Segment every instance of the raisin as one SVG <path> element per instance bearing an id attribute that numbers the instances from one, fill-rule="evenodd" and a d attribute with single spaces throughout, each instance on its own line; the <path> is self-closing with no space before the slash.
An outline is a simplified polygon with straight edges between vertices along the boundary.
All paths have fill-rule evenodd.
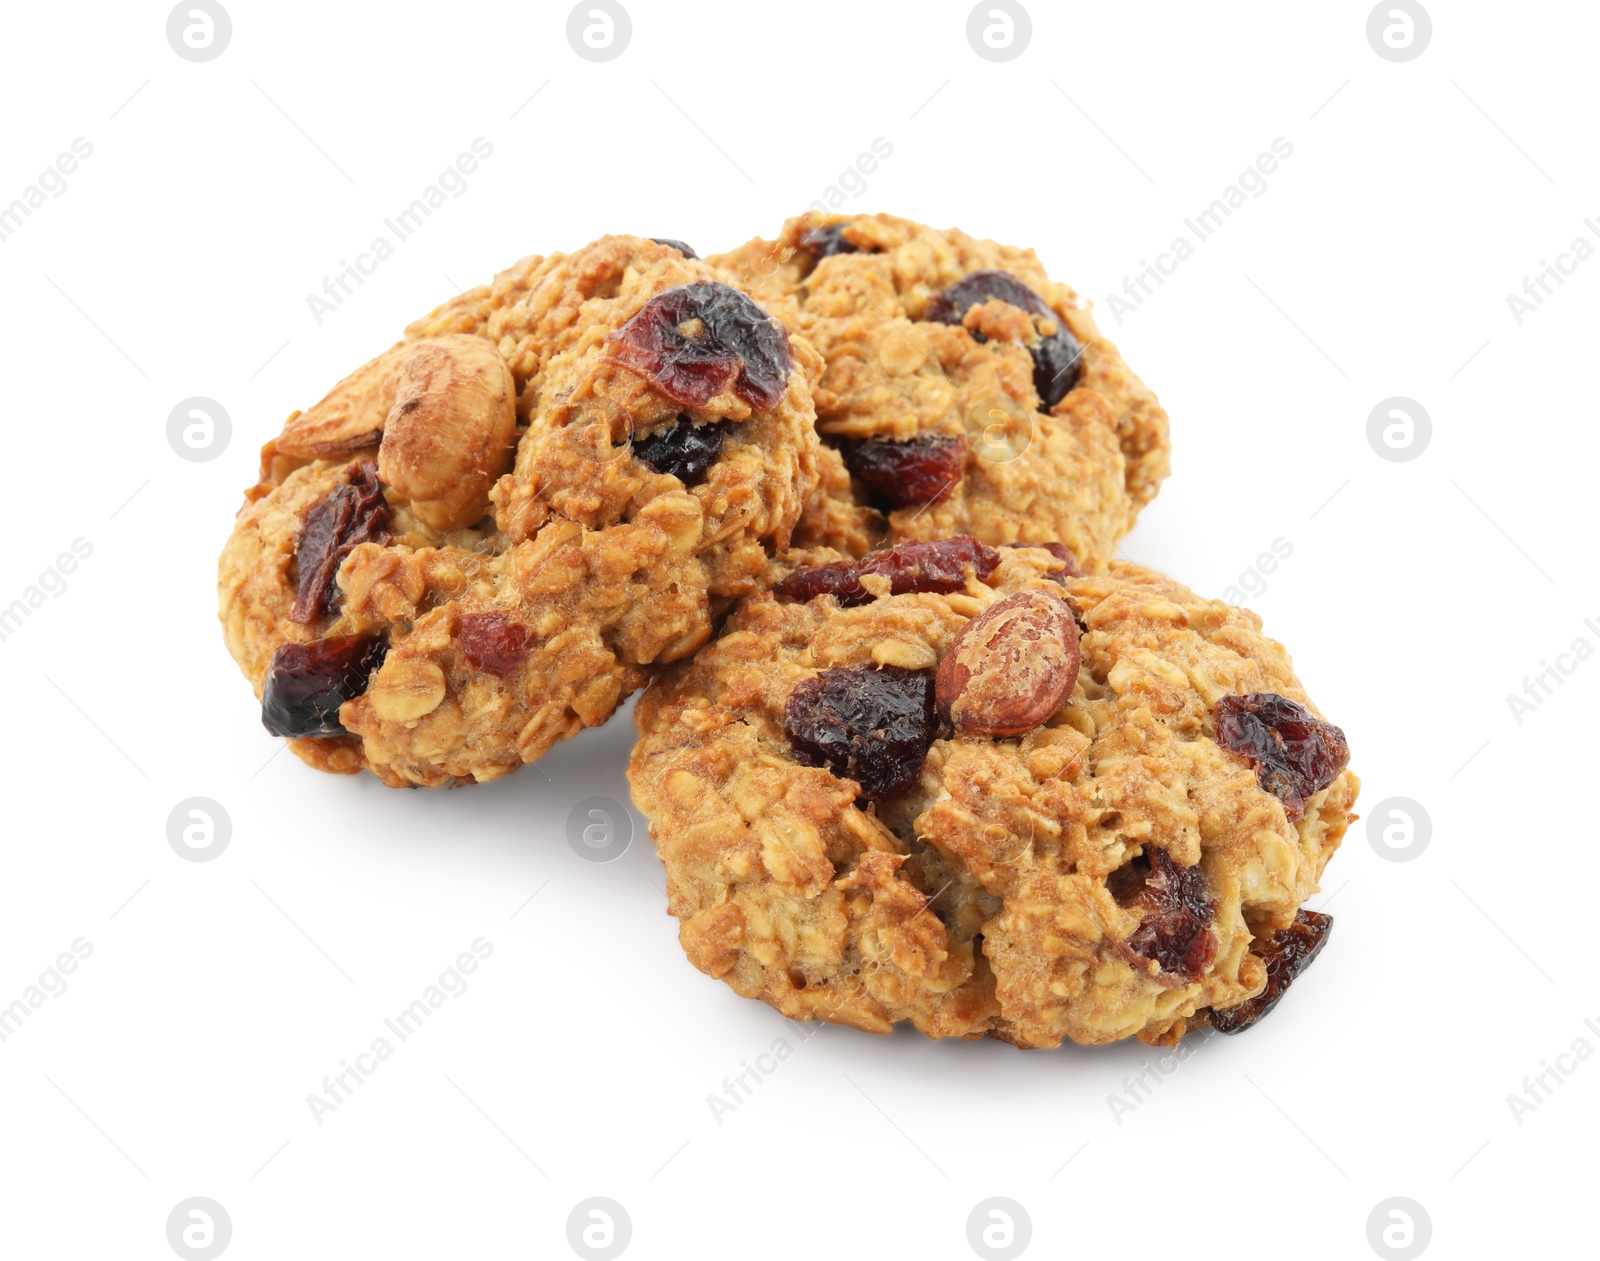
<path id="1" fill-rule="evenodd" d="M 986 269 L 970 273 L 933 298 L 928 305 L 925 318 L 930 321 L 960 326 L 969 307 L 993 300 L 999 300 L 1031 314 L 1052 315 L 1042 298 L 1024 282 L 1002 270 Z"/>
<path id="2" fill-rule="evenodd" d="M 1075 385 L 1081 374 L 1082 347 L 1060 318 L 1029 285 L 1004 271 L 988 269 L 972 272 L 929 302 L 924 319 L 934 322 L 961 326 L 969 308 L 994 300 L 999 300 L 1035 316 L 1047 317 L 1055 324 L 1055 331 L 1047 337 L 1041 337 L 1027 346 L 1034 362 L 1034 383 L 1043 411 L 1051 408 Z M 974 331 L 973 336 L 981 342 L 986 338 Z"/>
<path id="3" fill-rule="evenodd" d="M 346 734 L 338 719 L 341 704 L 365 693 L 369 677 L 381 664 L 387 652 L 387 642 L 378 636 L 342 635 L 312 641 L 283 644 L 273 653 L 262 695 L 263 726 L 273 735 L 292 738 L 334 736 Z"/>
<path id="4" fill-rule="evenodd" d="M 967 458 L 967 446 L 963 438 L 926 435 L 907 441 L 868 440 L 844 443 L 842 454 L 852 474 L 871 491 L 887 500 L 892 507 L 925 506 L 943 499 L 960 477 Z"/>
<path id="5" fill-rule="evenodd" d="M 648 238 L 653 242 L 676 250 L 687 259 L 698 259 L 699 256 L 694 249 L 681 240 L 670 238 Z"/>
<path id="6" fill-rule="evenodd" d="M 1010 548 L 1036 548 L 1044 550 L 1063 562 L 1065 567 L 1050 574 L 1051 579 L 1065 586 L 1066 577 L 1079 578 L 1083 576 L 1072 553 L 1065 545 L 1058 542 L 1026 542 L 1020 541 L 1003 545 Z"/>
<path id="7" fill-rule="evenodd" d="M 1218 745 L 1255 763 L 1259 785 L 1280 799 L 1290 820 L 1302 818 L 1309 797 L 1332 783 L 1349 763 L 1348 743 L 1341 729 L 1316 717 L 1305 707 L 1274 692 L 1224 696 L 1217 704 L 1213 714 Z"/>
<path id="8" fill-rule="evenodd" d="M 845 221 L 809 229 L 802 234 L 799 240 L 799 246 L 818 260 L 836 255 L 863 252 L 880 252 L 875 249 L 864 250 L 843 235 L 845 229 L 850 226 L 850 222 Z"/>
<path id="9" fill-rule="evenodd" d="M 936 733 L 933 671 L 894 667 L 857 666 L 828 669 L 796 686 L 785 705 L 785 731 L 797 757 L 806 764 L 825 767 L 838 776 L 855 780 L 868 799 L 885 800 L 902 794 L 918 780 L 924 759 Z"/>
<path id="10" fill-rule="evenodd" d="M 999 564 L 999 553 L 969 536 L 957 536 L 941 540 L 904 542 L 884 550 L 867 554 L 861 559 L 796 570 L 774 586 L 777 596 L 806 601 L 823 594 L 833 595 L 843 607 L 864 604 L 875 598 L 859 581 L 866 574 L 879 575 L 889 579 L 891 595 L 925 592 L 946 593 L 962 589 L 966 582 L 966 566 L 971 566 L 978 580 L 986 580 Z"/>
<path id="11" fill-rule="evenodd" d="M 459 619 L 459 641 L 467 662 L 476 669 L 504 678 L 514 675 L 525 660 L 532 633 L 529 627 L 498 612 L 463 614 Z"/>
<path id="12" fill-rule="evenodd" d="M 1324 946 L 1331 931 L 1332 916 L 1301 909 L 1290 926 L 1266 938 L 1252 941 L 1250 950 L 1264 960 L 1267 974 L 1266 987 L 1260 995 L 1234 1007 L 1211 1011 L 1210 1023 L 1221 1033 L 1234 1034 L 1252 1026 L 1274 1008 L 1299 974 L 1307 968 Z"/>
<path id="13" fill-rule="evenodd" d="M 1118 943 L 1119 949 L 1135 961 L 1155 961 L 1162 973 L 1182 981 L 1195 981 L 1213 962 L 1219 945 L 1211 926 L 1213 905 L 1200 867 L 1180 867 L 1161 846 L 1146 845 L 1143 853 L 1110 875 L 1106 885 L 1119 905 L 1139 910 L 1142 922 L 1126 943 Z"/>
<path id="14" fill-rule="evenodd" d="M 1040 340 L 1037 346 L 1029 346 L 1034 363 L 1034 384 L 1041 401 L 1041 410 L 1049 410 L 1075 386 L 1082 374 L 1082 347 L 1062 323 L 1059 316 L 1052 315 L 1058 326 L 1058 332 Z"/>
<path id="15" fill-rule="evenodd" d="M 298 594 L 288 619 L 305 625 L 336 613 L 342 598 L 335 581 L 341 563 L 357 545 L 366 542 L 387 543 L 390 509 L 383 496 L 374 460 L 364 460 L 351 469 L 346 480 L 313 506 L 303 522 L 297 540 Z"/>
<path id="16" fill-rule="evenodd" d="M 725 425 L 720 422 L 696 423 L 689 415 L 681 414 L 674 421 L 633 442 L 633 455 L 659 473 L 675 475 L 687 486 L 699 485 L 719 456 L 725 435 Z"/>
<path id="17" fill-rule="evenodd" d="M 722 283 L 702 281 L 670 289 L 652 298 L 612 336 L 617 360 L 652 380 L 665 395 L 684 406 L 700 406 L 730 386 L 737 396 L 758 410 L 770 410 L 783 399 L 792 362 L 786 330 L 748 296 Z"/>

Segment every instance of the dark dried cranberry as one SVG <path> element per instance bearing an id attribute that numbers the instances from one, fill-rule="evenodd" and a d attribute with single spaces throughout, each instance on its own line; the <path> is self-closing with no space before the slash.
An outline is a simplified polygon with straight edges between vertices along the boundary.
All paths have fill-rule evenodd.
<path id="1" fill-rule="evenodd" d="M 1060 331 L 1028 347 L 1034 362 L 1034 384 L 1041 401 L 1041 410 L 1049 410 L 1077 384 L 1082 372 L 1082 347 L 1057 316 L 1053 316 Z"/>
<path id="2" fill-rule="evenodd" d="M 336 613 L 342 598 L 335 581 L 341 563 L 357 545 L 365 542 L 388 543 L 387 525 L 391 514 L 379 484 L 375 461 L 365 459 L 350 470 L 345 483 L 338 486 L 312 507 L 302 524 L 297 541 L 298 595 L 289 615 L 290 620 L 303 625 Z"/>
<path id="3" fill-rule="evenodd" d="M 1331 932 L 1332 916 L 1301 909 L 1291 925 L 1267 938 L 1252 941 L 1250 950 L 1264 960 L 1267 974 L 1266 987 L 1260 995 L 1234 1007 L 1212 1011 L 1210 1019 L 1212 1025 L 1224 1034 L 1234 1034 L 1250 1027 L 1272 1010 L 1299 974 L 1307 968 L 1324 946 Z"/>
<path id="4" fill-rule="evenodd" d="M 698 485 L 719 456 L 727 429 L 723 422 L 696 423 L 689 415 L 679 415 L 676 420 L 633 442 L 633 455 L 658 472 L 676 476 L 687 486 Z"/>
<path id="5" fill-rule="evenodd" d="M 924 318 L 929 321 L 960 326 L 969 308 L 996 299 L 1033 315 L 1047 317 L 1056 325 L 1056 331 L 1049 336 L 1030 341 L 1028 347 L 1034 362 L 1034 382 L 1043 411 L 1053 407 L 1076 383 L 1081 373 L 1082 348 L 1061 319 L 1033 289 L 1009 273 L 993 269 L 974 271 L 930 301 Z M 986 340 L 982 334 L 974 332 L 973 336 L 980 341 Z"/>
<path id="6" fill-rule="evenodd" d="M 523 665 L 532 636 L 530 628 L 500 612 L 463 614 L 459 619 L 459 641 L 466 660 L 474 668 L 504 678 L 512 676 Z"/>
<path id="7" fill-rule="evenodd" d="M 1348 743 L 1341 729 L 1314 716 L 1307 708 L 1276 693 L 1258 693 L 1222 697 L 1213 711 L 1218 745 L 1254 762 L 1261 787 L 1282 800 L 1288 819 L 1297 820 L 1303 816 L 1308 798 L 1333 782 L 1349 763 Z"/>
<path id="8" fill-rule="evenodd" d="M 698 259 L 699 255 L 693 249 L 683 241 L 671 238 L 648 238 L 653 242 L 676 250 L 687 259 Z"/>
<path id="9" fill-rule="evenodd" d="M 1065 578 L 1069 577 L 1078 578 L 1083 576 L 1072 553 L 1065 545 L 1058 542 L 1027 542 L 1019 541 L 1004 545 L 1011 548 L 1036 548 L 1048 551 L 1052 555 L 1065 563 L 1065 568 L 1049 575 L 1052 579 L 1065 585 Z"/>
<path id="10" fill-rule="evenodd" d="M 993 300 L 999 300 L 1031 314 L 1051 315 L 1050 309 L 1040 296 L 1026 284 L 1011 274 L 997 269 L 984 269 L 970 273 L 933 298 L 928 304 L 925 317 L 929 321 L 960 326 L 969 307 Z"/>
<path id="11" fill-rule="evenodd" d="M 271 735 L 291 738 L 345 735 L 338 716 L 341 704 L 365 693 L 370 675 L 382 664 L 388 645 L 382 638 L 362 635 L 341 635 L 313 641 L 283 644 L 273 653 L 262 696 L 262 720 Z"/>
<path id="12" fill-rule="evenodd" d="M 701 406 L 731 384 L 734 394 L 756 409 L 771 410 L 783 398 L 792 361 L 786 330 L 748 296 L 722 283 L 700 281 L 668 290 L 651 299 L 612 336 L 618 361 L 651 379 L 665 395 L 684 406 Z"/>
<path id="13" fill-rule="evenodd" d="M 946 593 L 962 589 L 966 582 L 966 568 L 970 566 L 978 580 L 986 580 L 999 564 L 999 553 L 969 536 L 958 536 L 936 541 L 909 541 L 858 559 L 794 571 L 774 586 L 777 596 L 806 601 L 823 594 L 833 595 L 842 606 L 865 604 L 875 598 L 860 582 L 862 575 L 879 575 L 889 579 L 891 595 L 926 592 Z"/>
<path id="14" fill-rule="evenodd" d="M 1136 960 L 1154 960 L 1163 974 L 1188 982 L 1196 979 L 1213 963 L 1219 943 L 1211 928 L 1214 907 L 1200 866 L 1180 867 L 1161 846 L 1151 845 L 1108 878 L 1108 888 L 1119 904 L 1140 911 L 1141 923 L 1132 936 L 1118 947 Z"/>
<path id="15" fill-rule="evenodd" d="M 845 229 L 850 226 L 850 221 L 845 221 L 808 229 L 799 238 L 799 247 L 819 260 L 836 255 L 863 252 L 880 252 L 875 249 L 865 251 L 842 235 Z"/>
<path id="16" fill-rule="evenodd" d="M 904 442 L 873 440 L 846 442 L 841 452 L 852 474 L 871 491 L 887 500 L 895 508 L 929 505 L 943 498 L 960 478 L 967 458 L 967 447 L 964 438 L 926 435 Z"/>
<path id="17" fill-rule="evenodd" d="M 798 758 L 809 765 L 824 766 L 838 776 L 855 780 L 867 798 L 881 801 L 900 795 L 915 783 L 936 732 L 933 671 L 893 667 L 858 666 L 829 669 L 795 687 L 785 706 L 785 731 Z"/>

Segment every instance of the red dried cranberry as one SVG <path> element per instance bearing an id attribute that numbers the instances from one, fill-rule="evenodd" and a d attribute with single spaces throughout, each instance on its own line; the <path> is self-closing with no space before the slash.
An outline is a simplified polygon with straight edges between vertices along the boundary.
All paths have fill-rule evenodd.
<path id="1" fill-rule="evenodd" d="M 1306 707 L 1276 693 L 1258 693 L 1222 697 L 1213 711 L 1218 745 L 1253 762 L 1261 788 L 1282 800 L 1288 819 L 1297 820 L 1303 816 L 1308 798 L 1333 782 L 1349 763 L 1349 747 L 1341 729 L 1314 716 Z"/>
<path id="2" fill-rule="evenodd" d="M 698 259 L 699 255 L 688 245 L 680 240 L 669 238 L 648 238 L 653 242 L 676 250 L 687 259 Z"/>
<path id="3" fill-rule="evenodd" d="M 726 432 L 725 422 L 696 423 L 689 415 L 679 415 L 676 420 L 633 442 L 633 455 L 658 472 L 676 476 L 687 486 L 699 485 L 719 456 Z"/>
<path id="4" fill-rule="evenodd" d="M 374 460 L 364 460 L 351 469 L 346 480 L 316 503 L 307 514 L 297 539 L 298 592 L 289 619 L 303 625 L 336 614 L 342 596 L 334 582 L 341 563 L 357 545 L 366 542 L 387 543 L 390 510 L 383 496 Z"/>
<path id="5" fill-rule="evenodd" d="M 500 612 L 462 614 L 459 619 L 458 638 L 465 658 L 473 668 L 504 678 L 514 675 L 524 662 L 532 636 L 532 629 Z"/>
<path id="6" fill-rule="evenodd" d="M 902 794 L 916 782 L 936 731 L 933 671 L 893 667 L 857 666 L 829 669 L 799 684 L 791 693 L 785 706 L 785 730 L 797 758 L 808 765 L 824 766 L 838 776 L 855 780 L 868 799 L 885 800 Z"/>
<path id="7" fill-rule="evenodd" d="M 1011 548 L 1037 548 L 1047 551 L 1065 564 L 1065 568 L 1054 572 L 1049 576 L 1064 586 L 1066 577 L 1078 578 L 1083 576 L 1072 553 L 1065 545 L 1058 542 L 1026 542 L 1020 541 L 1004 545 Z"/>
<path id="8" fill-rule="evenodd" d="M 1260 995 L 1234 1007 L 1212 1011 L 1210 1019 L 1212 1025 L 1224 1034 L 1234 1034 L 1252 1026 L 1274 1008 L 1299 974 L 1307 968 L 1324 946 L 1331 932 L 1332 916 L 1301 909 L 1291 925 L 1267 938 L 1252 941 L 1250 950 L 1264 960 L 1267 974 L 1266 987 Z"/>
<path id="9" fill-rule="evenodd" d="M 843 445 L 842 454 L 852 474 L 870 490 L 888 501 L 892 507 L 925 506 L 943 498 L 960 478 L 967 458 L 967 446 L 963 438 L 926 435 L 904 442 L 873 440 L 850 442 Z"/>
<path id="10" fill-rule="evenodd" d="M 1184 981 L 1195 981 L 1213 962 L 1219 945 L 1212 928 L 1213 904 L 1200 867 L 1180 867 L 1164 848 L 1152 844 L 1108 878 L 1108 888 L 1120 905 L 1138 910 L 1142 919 L 1136 932 L 1118 948 L 1135 960 L 1155 961 L 1163 974 Z"/>
<path id="11" fill-rule="evenodd" d="M 380 636 L 342 635 L 313 641 L 283 644 L 273 653 L 262 696 L 262 720 L 271 735 L 291 738 L 333 736 L 346 734 L 338 718 L 341 704 L 365 693 L 370 675 L 382 664 L 388 645 Z"/>
<path id="12" fill-rule="evenodd" d="M 783 398 L 792 361 L 786 330 L 748 296 L 722 283 L 701 281 L 670 289 L 651 299 L 612 336 L 617 360 L 651 379 L 663 393 L 685 407 L 702 405 L 731 385 L 734 393 L 755 409 L 772 410 Z"/>
<path id="13" fill-rule="evenodd" d="M 1057 330 L 1049 336 L 1030 341 L 1028 348 L 1034 362 L 1034 382 L 1043 410 L 1051 408 L 1075 385 L 1081 373 L 1082 348 L 1061 319 L 1033 289 L 1015 277 L 1001 270 L 987 269 L 973 272 L 951 286 L 929 303 L 925 317 L 928 321 L 961 326 L 969 308 L 996 299 L 1033 315 L 1049 317 Z M 980 341 L 986 340 L 982 334 L 974 332 L 973 336 Z"/>
<path id="14" fill-rule="evenodd" d="M 876 248 L 865 250 L 852 242 L 843 235 L 845 229 L 850 226 L 850 221 L 845 221 L 809 229 L 802 234 L 798 246 L 818 260 L 836 255 L 863 252 L 880 253 Z"/>
<path id="15" fill-rule="evenodd" d="M 997 551 L 966 535 L 934 541 L 909 541 L 859 559 L 794 571 L 774 586 L 777 596 L 806 601 L 823 594 L 833 595 L 843 607 L 864 604 L 875 598 L 860 582 L 862 575 L 879 575 L 889 579 L 891 595 L 923 592 L 946 593 L 962 589 L 966 582 L 966 570 L 969 565 L 979 580 L 987 579 L 1000 562 Z"/>

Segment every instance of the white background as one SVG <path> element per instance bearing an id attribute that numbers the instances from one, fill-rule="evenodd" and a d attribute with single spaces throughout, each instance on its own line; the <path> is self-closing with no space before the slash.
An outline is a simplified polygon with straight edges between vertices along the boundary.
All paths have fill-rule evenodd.
<path id="1" fill-rule="evenodd" d="M 1596 620 L 1594 354 L 1600 261 L 1589 261 L 1519 327 L 1505 298 L 1598 218 L 1594 6 L 1431 3 L 1433 43 L 1411 63 L 1383 61 L 1366 42 L 1367 4 L 1032 4 L 1033 42 L 1016 61 L 991 65 L 966 43 L 967 4 L 629 2 L 632 44 L 606 65 L 582 61 L 565 41 L 566 4 L 356 5 L 230 0 L 232 43 L 206 65 L 172 52 L 162 3 L 8 7 L 0 81 L 0 206 L 81 135 L 95 152 L 0 248 L 6 456 L 0 605 L 18 597 L 79 536 L 94 553 L 0 648 L 7 716 L 0 1004 L 10 1002 L 80 936 L 94 954 L 0 1046 L 0 1231 L 7 1257 L 167 1257 L 166 1215 L 190 1195 L 224 1204 L 243 1258 L 565 1256 L 568 1212 L 593 1194 L 626 1206 L 636 1257 L 968 1256 L 966 1216 L 986 1196 L 1014 1198 L 1032 1217 L 1031 1255 L 1368 1256 L 1367 1215 L 1391 1195 L 1417 1200 L 1433 1221 L 1432 1256 L 1574 1255 L 1590 1246 L 1597 1056 L 1516 1124 L 1506 1098 L 1600 1019 L 1594 975 L 1594 660 L 1518 725 L 1504 699 Z M 1052 272 L 1098 302 L 1103 325 L 1172 413 L 1175 473 L 1124 551 L 1218 596 L 1281 537 L 1294 551 L 1251 601 L 1352 746 L 1366 813 L 1391 796 L 1423 803 L 1433 841 L 1413 862 L 1385 861 L 1357 823 L 1312 906 L 1335 902 L 1333 943 L 1270 1019 L 1244 1037 L 1211 1040 L 1119 1125 L 1106 1101 L 1153 1053 L 1140 1045 L 1044 1052 L 827 1029 L 805 1042 L 775 1013 L 698 974 L 681 956 L 644 829 L 618 862 L 582 862 L 563 835 L 580 798 L 625 795 L 626 714 L 507 780 L 457 793 L 402 792 L 309 771 L 270 738 L 215 625 L 214 566 L 262 440 L 437 302 L 529 253 L 571 249 L 609 230 L 685 238 L 704 254 L 778 229 L 881 136 L 894 152 L 849 204 L 1035 246 Z M 479 936 L 494 946 L 470 984 L 319 1126 L 305 1100 Z M 495 151 L 454 198 L 319 327 L 305 300 L 480 135 Z M 1105 300 L 1279 136 L 1295 148 L 1269 182 L 1119 327 Z M 180 461 L 165 439 L 168 411 L 198 394 L 229 410 L 233 442 L 211 463 Z M 1382 461 L 1365 438 L 1371 408 L 1401 394 L 1431 413 L 1432 444 L 1413 462 Z M 168 812 L 191 795 L 223 803 L 234 833 L 214 862 L 184 862 L 166 842 Z M 797 1048 L 739 1109 L 714 1122 L 706 1096 L 781 1036 Z"/>

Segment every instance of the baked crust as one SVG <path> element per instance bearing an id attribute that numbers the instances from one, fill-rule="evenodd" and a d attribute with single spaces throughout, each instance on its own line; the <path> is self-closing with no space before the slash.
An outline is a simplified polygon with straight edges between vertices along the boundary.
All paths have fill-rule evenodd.
<path id="1" fill-rule="evenodd" d="M 1096 327 L 1086 302 L 1047 275 L 1033 252 L 884 215 L 850 217 L 809 215 L 789 220 L 775 240 L 758 239 L 709 260 L 747 287 L 766 307 L 815 344 L 826 365 L 815 393 L 819 430 L 834 441 L 877 439 L 901 442 L 929 435 L 967 440 L 970 451 L 961 480 L 934 503 L 896 508 L 882 524 L 894 540 L 968 534 L 994 545 L 1024 540 L 1055 540 L 1069 547 L 1085 571 L 1101 569 L 1170 471 L 1168 420 L 1163 408 Z M 1079 380 L 1054 406 L 1042 411 L 1026 340 L 1039 332 L 1040 322 L 1014 306 L 994 301 L 967 313 L 964 324 L 945 324 L 928 318 L 939 294 L 972 272 L 1001 270 L 1027 284 L 1082 347 Z M 859 486 L 849 495 L 825 486 L 800 527 L 807 536 L 845 551 L 859 551 L 868 497 Z M 817 229 L 834 229 L 853 250 L 818 258 L 805 238 Z"/>
<path id="2" fill-rule="evenodd" d="M 716 614 L 762 581 L 770 550 L 785 548 L 820 475 L 810 387 L 822 365 L 802 337 L 787 337 L 792 363 L 775 406 L 758 410 L 729 387 L 689 407 L 616 357 L 617 331 L 653 297 L 676 287 L 721 279 L 708 265 L 648 239 L 613 235 L 568 255 L 529 258 L 408 327 L 403 341 L 349 377 L 308 413 L 296 413 L 263 452 L 261 480 L 249 493 L 219 563 L 219 610 L 228 647 L 260 697 L 274 651 L 283 644 L 352 633 L 382 637 L 388 652 L 364 694 L 344 703 L 339 718 L 347 734 L 291 741 L 306 762 L 330 771 L 374 770 L 389 785 L 440 785 L 498 777 L 542 755 L 554 742 L 602 721 L 661 664 L 687 656 L 709 637 Z M 308 514 L 367 460 L 440 498 L 424 506 L 384 478 L 388 541 L 355 545 L 338 567 L 335 615 L 296 622 L 297 543 Z M 635 458 L 630 439 L 649 437 L 683 418 L 719 425 L 724 436 L 714 462 L 692 486 Z M 462 646 L 462 617 L 497 613 L 529 632 L 525 659 L 507 674 L 473 666 Z M 515 399 L 514 448 L 493 438 L 502 428 L 495 372 L 507 373 Z M 427 428 L 408 407 L 429 407 L 447 441 L 429 442 Z M 452 407 L 453 392 L 470 388 L 472 406 Z M 440 519 L 474 521 L 458 530 L 429 526 Z"/>
<path id="3" fill-rule="evenodd" d="M 1219 746 L 1211 709 L 1223 695 L 1271 691 L 1310 707 L 1283 648 L 1263 635 L 1256 614 L 1202 598 L 1160 574 L 1117 560 L 1101 575 L 1067 577 L 1047 551 L 1007 548 L 990 577 L 950 594 L 889 594 L 843 609 L 830 594 L 799 604 L 763 591 L 742 601 L 715 641 L 653 681 L 634 711 L 640 737 L 630 765 L 631 788 L 666 867 L 669 911 L 681 920 L 680 940 L 694 966 L 796 1019 L 824 1019 L 879 1033 L 904 1020 L 930 1036 L 995 1037 L 1026 1048 L 1138 1038 L 1168 1044 L 1205 1021 L 1207 1009 L 1233 1007 L 1263 991 L 1266 969 L 1251 945 L 1290 925 L 1344 835 L 1359 783 L 1347 770 L 1311 797 L 1298 820 L 1261 783 L 1251 762 Z M 976 614 L 1017 591 L 1064 592 L 1081 619 L 1081 666 L 1069 700 L 1046 724 L 1017 739 L 950 737 L 934 740 L 914 789 L 887 804 L 870 805 L 850 780 L 798 759 L 785 734 L 785 705 L 796 686 L 835 666 L 932 667 Z M 1114 897 L 1112 875 L 1154 848 L 1202 875 L 1213 905 L 1214 957 L 1194 980 L 1167 975 L 1128 948 L 1142 914 Z M 821 551 L 784 557 L 773 577 L 839 556 Z"/>

